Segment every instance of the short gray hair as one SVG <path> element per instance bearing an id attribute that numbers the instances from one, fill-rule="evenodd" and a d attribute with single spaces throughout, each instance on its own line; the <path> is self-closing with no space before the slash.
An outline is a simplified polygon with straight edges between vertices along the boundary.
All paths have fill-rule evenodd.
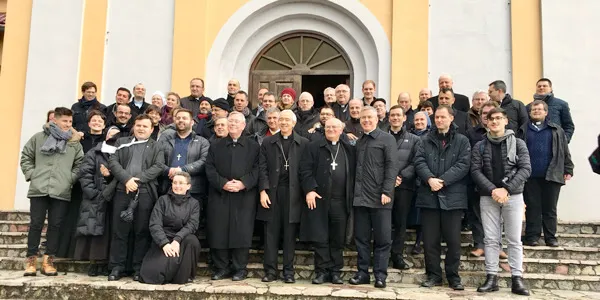
<path id="1" fill-rule="evenodd" d="M 289 113 L 291 114 L 293 122 L 297 122 L 297 117 L 295 113 L 291 110 L 290 109 L 286 109 L 282 111 L 281 111 L 280 115 L 284 113 L 284 112 Z"/>
<path id="2" fill-rule="evenodd" d="M 243 121 L 245 123 L 246 123 L 246 119 L 244 115 L 244 114 L 241 113 L 237 111 L 233 111 L 229 113 L 228 118 L 231 118 L 233 116 L 239 115 Z"/>
<path id="3" fill-rule="evenodd" d="M 273 113 L 277 113 L 278 117 L 281 112 L 277 107 L 273 107 L 271 108 L 270 108 L 266 111 L 265 116 L 269 116 L 268 115 Z"/>
<path id="4" fill-rule="evenodd" d="M 472 99 L 475 98 L 476 95 L 481 94 L 485 94 L 487 99 L 486 101 L 489 100 L 489 96 L 488 91 L 480 90 L 478 90 L 473 93 Z"/>
<path id="5" fill-rule="evenodd" d="M 377 114 L 377 110 L 372 106 L 363 106 L 362 110 L 361 108 L 361 113 L 367 111 L 373 112 L 373 113 Z"/>

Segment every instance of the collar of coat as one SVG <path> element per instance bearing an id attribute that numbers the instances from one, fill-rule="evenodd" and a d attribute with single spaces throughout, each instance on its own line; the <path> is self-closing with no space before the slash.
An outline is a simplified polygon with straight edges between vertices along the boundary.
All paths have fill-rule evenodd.
<path id="1" fill-rule="evenodd" d="M 320 140 L 319 145 L 321 147 L 325 147 L 329 144 L 332 143 L 324 137 L 324 138 Z M 344 141 L 340 135 L 339 141 L 338 139 L 337 143 L 342 145 L 344 147 L 349 146 L 349 145 L 345 140 Z"/>
<path id="2" fill-rule="evenodd" d="M 247 138 L 243 135 L 241 135 L 237 140 L 237 144 L 238 144 L 242 146 L 246 146 L 247 144 Z M 232 138 L 228 134 L 228 136 L 224 138 L 225 140 L 226 145 L 228 146 L 234 143 Z"/>
<path id="3" fill-rule="evenodd" d="M 277 138 L 272 138 L 270 142 L 273 144 L 279 142 L 282 138 L 281 131 L 280 131 L 273 135 L 273 136 Z M 301 142 L 300 136 L 294 132 L 292 132 L 291 137 L 292 135 L 292 139 L 296 144 L 300 144 Z"/>
<path id="4" fill-rule="evenodd" d="M 377 127 L 374 130 L 367 134 L 365 131 L 363 135 L 360 139 L 370 137 L 376 140 L 383 131 Z"/>

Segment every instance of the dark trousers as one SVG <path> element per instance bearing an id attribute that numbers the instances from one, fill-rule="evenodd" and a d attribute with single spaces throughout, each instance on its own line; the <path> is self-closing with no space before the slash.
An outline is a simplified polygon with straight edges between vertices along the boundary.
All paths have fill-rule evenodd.
<path id="1" fill-rule="evenodd" d="M 475 190 L 475 186 L 468 186 L 467 194 L 468 200 L 468 209 L 466 212 L 466 217 L 468 222 L 471 226 L 472 233 L 474 244 L 473 243 L 474 248 L 480 249 L 484 249 L 484 233 L 481 218 L 480 201 L 480 197 L 479 193 Z"/>
<path id="2" fill-rule="evenodd" d="M 265 273 L 269 274 L 277 275 L 277 270 L 278 252 L 280 239 L 283 235 L 283 276 L 294 276 L 294 270 L 293 261 L 294 263 L 296 237 L 299 223 L 289 223 L 290 208 L 289 189 L 287 186 L 278 186 L 276 194 L 277 199 L 272 200 L 271 212 L 272 214 L 270 221 L 264 222 L 264 228 L 265 242 L 263 262 Z"/>
<path id="3" fill-rule="evenodd" d="M 376 278 L 384 280 L 387 278 L 387 269 L 389 261 L 390 251 L 392 242 L 391 237 L 392 209 L 388 209 L 361 207 L 354 207 L 354 215 L 355 239 L 358 255 L 358 273 L 364 275 L 369 276 L 368 268 L 370 264 L 371 252 L 371 233 L 373 233 L 374 240 L 373 251 L 374 256 L 373 271 Z"/>
<path id="4" fill-rule="evenodd" d="M 67 211 L 69 202 L 49 197 L 48 195 L 43 197 L 30 197 L 30 222 L 28 234 L 28 245 L 27 256 L 37 256 L 40 243 L 41 235 L 47 212 L 48 218 L 48 223 L 46 235 L 46 249 L 45 254 L 52 256 L 56 255 L 59 243 L 59 231 L 64 217 Z"/>
<path id="5" fill-rule="evenodd" d="M 127 194 L 123 191 L 116 191 L 113 201 L 113 232 L 111 244 L 109 263 L 109 267 L 113 270 L 125 271 L 128 251 L 132 253 L 132 267 L 135 272 L 139 272 L 144 257 L 149 248 L 151 242 L 151 238 L 149 230 L 149 220 L 154 204 L 148 193 L 140 192 L 138 199 L 139 203 L 134 212 L 134 220 L 130 223 L 123 221 L 120 216 L 121 212 L 127 209 L 130 201 L 134 198 L 135 193 L 131 193 Z M 129 239 L 129 233 L 133 230 L 134 241 L 132 246 L 128 245 Z"/>
<path id="6" fill-rule="evenodd" d="M 562 185 L 558 183 L 547 181 L 543 178 L 530 178 L 525 185 L 524 194 L 524 201 L 526 205 L 526 210 L 525 212 L 526 218 L 525 241 L 535 241 L 539 240 L 543 227 L 544 238 L 546 242 L 556 240 L 557 220 L 557 204 L 561 187 Z"/>
<path id="7" fill-rule="evenodd" d="M 441 239 L 443 238 L 447 245 L 447 249 L 445 261 L 445 270 L 448 281 L 452 282 L 461 281 L 458 272 L 460 263 L 461 245 L 461 222 L 463 211 L 459 210 L 423 209 L 421 209 L 422 219 L 423 240 L 425 256 L 426 273 L 428 277 L 438 280 L 442 280 L 441 257 Z"/>
<path id="8" fill-rule="evenodd" d="M 414 193 L 414 191 L 410 190 L 396 188 L 394 195 L 394 200 L 393 204 L 392 217 L 394 228 L 394 234 L 391 252 L 393 256 L 402 256 L 404 248 L 405 239 L 406 235 L 407 221 L 408 215 L 410 211 L 411 204 Z"/>
<path id="9" fill-rule="evenodd" d="M 343 251 L 345 239 L 347 222 L 348 222 L 348 215 L 346 211 L 346 206 L 345 199 L 333 199 L 329 200 L 330 206 L 328 213 L 328 242 L 322 243 L 313 242 L 314 252 L 315 274 L 327 273 L 341 275 L 341 270 L 344 264 L 343 257 Z"/>
<path id="10" fill-rule="evenodd" d="M 215 271 L 227 270 L 229 271 L 238 272 L 246 269 L 248 262 L 249 248 L 235 248 L 233 249 L 211 249 L 211 254 L 213 261 Z"/>

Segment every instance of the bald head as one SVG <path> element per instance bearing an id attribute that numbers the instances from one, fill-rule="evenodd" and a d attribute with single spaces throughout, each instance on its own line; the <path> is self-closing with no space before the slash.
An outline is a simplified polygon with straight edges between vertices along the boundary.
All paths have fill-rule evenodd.
<path id="1" fill-rule="evenodd" d="M 227 86 L 228 94 L 232 96 L 236 96 L 235 95 L 240 89 L 240 84 L 238 80 L 236 79 L 230 79 Z"/>
<path id="2" fill-rule="evenodd" d="M 419 101 L 421 102 L 425 101 L 430 98 L 432 97 L 432 93 L 430 89 L 424 88 L 420 90 L 419 95 Z"/>
<path id="3" fill-rule="evenodd" d="M 407 112 L 412 106 L 410 94 L 406 92 L 401 92 L 398 97 L 397 101 L 398 105 L 400 105 L 404 111 L 405 112 Z"/>
<path id="4" fill-rule="evenodd" d="M 453 86 L 453 81 L 452 77 L 448 74 L 443 74 L 439 77 L 438 81 L 439 89 L 446 88 L 452 88 Z"/>
<path id="5" fill-rule="evenodd" d="M 348 102 L 350 98 L 350 89 L 348 85 L 344 84 L 339 84 L 335 89 L 336 99 L 338 104 L 342 105 L 346 105 Z"/>

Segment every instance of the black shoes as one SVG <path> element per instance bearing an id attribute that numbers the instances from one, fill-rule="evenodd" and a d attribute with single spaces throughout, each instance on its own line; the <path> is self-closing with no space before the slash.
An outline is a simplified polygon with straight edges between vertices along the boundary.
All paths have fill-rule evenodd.
<path id="1" fill-rule="evenodd" d="M 220 270 L 218 271 L 212 275 L 211 279 L 214 280 L 221 280 L 229 277 L 230 275 L 230 273 L 226 270 Z"/>
<path id="2" fill-rule="evenodd" d="M 331 283 L 336 284 L 343 284 L 343 280 L 341 278 L 340 274 L 335 274 L 335 273 L 331 275 Z"/>
<path id="3" fill-rule="evenodd" d="M 87 274 L 91 277 L 95 277 L 99 275 L 98 269 L 98 265 L 96 264 L 90 264 L 88 270 Z"/>
<path id="4" fill-rule="evenodd" d="M 546 246 L 553 247 L 559 247 L 559 244 L 557 240 L 555 239 L 551 239 L 553 240 L 549 240 L 545 242 Z"/>
<path id="5" fill-rule="evenodd" d="M 429 278 L 427 279 L 421 283 L 421 287 L 426 287 L 430 288 L 436 286 L 442 286 L 442 280 L 440 279 Z"/>
<path id="6" fill-rule="evenodd" d="M 327 273 L 317 273 L 316 277 L 312 280 L 312 283 L 315 284 L 322 284 L 326 282 L 331 282 L 331 276 Z"/>
<path id="7" fill-rule="evenodd" d="M 232 280 L 233 281 L 242 281 L 242 280 L 246 279 L 248 273 L 247 270 L 240 270 L 233 275 Z"/>
<path id="8" fill-rule="evenodd" d="M 449 287 L 453 289 L 454 290 L 460 291 L 464 290 L 464 286 L 462 285 L 461 281 L 451 281 L 453 282 L 449 282 Z"/>
<path id="9" fill-rule="evenodd" d="M 530 294 L 525 285 L 522 277 L 518 276 L 513 276 L 511 277 L 512 281 L 512 285 L 511 289 L 512 293 L 519 295 L 527 296 L 531 295 Z"/>
<path id="10" fill-rule="evenodd" d="M 121 279 L 122 278 L 122 274 L 121 274 L 120 270 L 116 269 L 113 269 L 111 273 L 110 273 L 108 277 L 108 281 L 117 281 Z"/>
<path id="11" fill-rule="evenodd" d="M 272 282 L 277 280 L 277 279 L 276 275 L 275 275 L 271 273 L 267 273 L 262 279 L 261 281 L 264 282 Z"/>
<path id="12" fill-rule="evenodd" d="M 477 291 L 483 293 L 499 291 L 498 280 L 498 276 L 496 275 L 488 274 L 487 276 L 486 274 L 486 279 L 485 283 L 478 288 Z"/>
<path id="13" fill-rule="evenodd" d="M 523 240 L 523 245 L 530 246 L 539 246 L 539 243 L 537 241 L 533 241 L 525 240 L 524 242 Z"/>
<path id="14" fill-rule="evenodd" d="M 386 281 L 383 279 L 376 279 L 375 282 L 374 287 L 377 288 L 385 288 L 386 286 Z"/>
<path id="15" fill-rule="evenodd" d="M 349 283 L 353 285 L 368 284 L 370 284 L 370 277 L 367 275 L 365 275 L 357 273 L 354 277 L 349 280 Z"/>
<path id="16" fill-rule="evenodd" d="M 403 259 L 401 255 L 397 255 L 392 259 L 393 267 L 393 268 L 401 270 L 406 270 L 410 269 L 410 267 Z"/>
<path id="17" fill-rule="evenodd" d="M 295 280 L 294 275 L 284 275 L 284 283 L 289 283 L 287 284 L 295 283 Z"/>
<path id="18" fill-rule="evenodd" d="M 142 281 L 140 280 L 141 278 L 139 272 L 135 272 L 135 274 L 133 276 L 133 280 L 138 282 Z"/>
<path id="19" fill-rule="evenodd" d="M 423 253 L 423 250 L 420 244 L 415 244 L 413 247 L 412 252 L 411 250 L 411 255 L 418 255 Z"/>

